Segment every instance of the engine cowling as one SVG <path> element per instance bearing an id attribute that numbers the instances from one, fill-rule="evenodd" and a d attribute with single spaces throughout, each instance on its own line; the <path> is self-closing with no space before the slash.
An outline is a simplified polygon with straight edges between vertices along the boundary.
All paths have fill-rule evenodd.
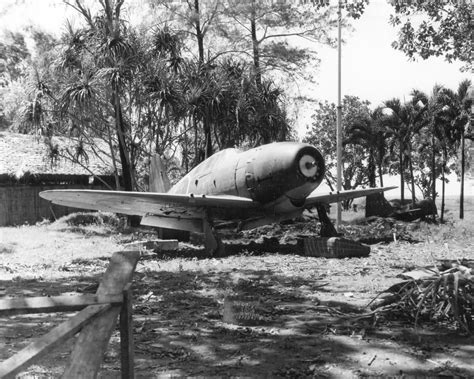
<path id="1" fill-rule="evenodd" d="M 325 169 L 324 159 L 317 149 L 307 144 L 283 142 L 266 145 L 259 148 L 250 150 L 242 154 L 238 165 L 243 168 L 245 161 L 245 177 L 240 179 L 236 174 L 236 186 L 240 195 L 250 197 L 254 200 L 264 204 L 274 201 L 283 196 L 288 197 L 295 205 L 302 202 L 320 184 L 324 177 Z"/>

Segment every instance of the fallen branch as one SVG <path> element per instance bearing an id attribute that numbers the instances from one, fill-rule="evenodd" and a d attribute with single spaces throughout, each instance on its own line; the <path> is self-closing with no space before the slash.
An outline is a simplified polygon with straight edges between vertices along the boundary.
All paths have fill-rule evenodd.
<path id="1" fill-rule="evenodd" d="M 382 315 L 386 318 L 405 318 L 414 321 L 415 327 L 422 321 L 441 322 L 447 322 L 452 324 L 467 333 L 472 333 L 474 329 L 473 315 L 474 311 L 474 278 L 472 261 L 462 262 L 458 261 L 449 263 L 444 260 L 441 265 L 433 269 L 424 269 L 416 270 L 400 275 L 406 280 L 391 287 L 372 300 L 369 305 L 378 315 Z"/>

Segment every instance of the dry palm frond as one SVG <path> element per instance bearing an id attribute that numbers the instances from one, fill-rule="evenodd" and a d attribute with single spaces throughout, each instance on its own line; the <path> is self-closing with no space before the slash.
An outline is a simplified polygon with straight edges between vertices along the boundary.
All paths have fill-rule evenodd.
<path id="1" fill-rule="evenodd" d="M 474 331 L 474 322 L 473 318 L 474 312 L 474 262 L 465 260 L 461 262 L 446 262 L 434 269 L 422 269 L 409 272 L 402 275 L 406 280 L 393 286 L 384 292 L 380 298 L 372 300 L 371 308 L 387 317 L 405 318 L 413 320 L 416 326 L 422 321 L 446 322 L 454 325 L 466 332 L 470 333 Z"/>

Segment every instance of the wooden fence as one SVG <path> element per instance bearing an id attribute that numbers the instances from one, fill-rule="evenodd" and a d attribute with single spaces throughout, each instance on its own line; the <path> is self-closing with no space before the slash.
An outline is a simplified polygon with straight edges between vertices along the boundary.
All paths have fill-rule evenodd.
<path id="1" fill-rule="evenodd" d="M 140 255 L 139 251 L 115 252 L 95 294 L 94 295 L 45 297 L 38 297 L 0 300 L 0 316 L 31 313 L 66 312 L 83 309 L 78 313 L 0 364 L 0 378 L 13 378 L 19 373 L 74 335 L 80 331 L 70 358 L 70 362 L 65 371 L 63 377 L 68 378 L 96 378 L 110 338 L 120 314 L 121 361 L 122 378 L 134 378 L 134 368 L 133 359 L 134 355 L 132 319 L 131 280 Z"/>
<path id="2" fill-rule="evenodd" d="M 95 189 L 104 189 L 103 186 L 88 187 L 75 185 L 54 186 L 32 185 L 16 185 L 14 186 L 0 186 L 0 226 L 22 225 L 26 223 L 33 224 L 44 219 L 55 219 L 70 213 L 79 211 L 77 208 L 71 208 L 52 204 L 48 201 L 40 198 L 39 193 L 44 190 L 55 189 L 80 188 Z"/>

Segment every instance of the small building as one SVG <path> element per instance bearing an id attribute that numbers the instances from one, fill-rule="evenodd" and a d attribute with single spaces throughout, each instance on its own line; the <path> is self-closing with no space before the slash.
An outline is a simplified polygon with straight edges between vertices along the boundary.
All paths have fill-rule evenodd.
<path id="1" fill-rule="evenodd" d="M 66 189 L 70 188 L 93 189 L 115 189 L 115 179 L 113 165 L 105 150 L 98 158 L 89 148 L 84 148 L 83 152 L 75 163 L 72 158 L 76 152 L 74 143 L 65 138 L 53 137 L 49 140 L 43 137 L 6 132 L 0 132 L 0 226 L 18 225 L 40 221 L 44 219 L 55 219 L 72 212 L 77 212 L 78 209 L 55 205 L 39 197 L 39 192 L 50 189 Z"/>

